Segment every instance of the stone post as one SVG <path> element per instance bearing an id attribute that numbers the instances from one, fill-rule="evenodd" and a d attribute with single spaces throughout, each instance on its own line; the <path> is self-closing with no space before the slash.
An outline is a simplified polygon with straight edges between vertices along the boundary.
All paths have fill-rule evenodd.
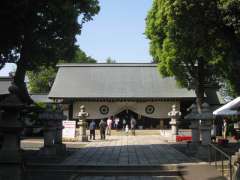
<path id="1" fill-rule="evenodd" d="M 190 127 L 192 134 L 192 143 L 199 143 L 200 142 L 200 138 L 199 125 L 199 120 L 192 120 L 191 123 Z"/>
<path id="2" fill-rule="evenodd" d="M 22 110 L 26 107 L 17 96 L 18 89 L 16 86 L 12 85 L 9 88 L 9 90 L 10 94 L 6 95 L 6 97 L 1 101 L 0 106 L 1 113 L 0 126 L 0 132 L 1 132 L 3 136 L 3 140 L 2 147 L 0 150 L 0 179 L 17 180 L 21 180 L 22 178 L 22 156 L 20 148 L 20 135 L 23 129 L 23 125 L 21 121 L 20 120 L 20 114 Z"/>
<path id="3" fill-rule="evenodd" d="M 206 120 L 205 121 L 201 121 L 200 129 L 202 137 L 202 145 L 209 145 L 207 144 L 211 143 L 211 122 Z"/>
<path id="4" fill-rule="evenodd" d="M 207 103 L 203 103 L 202 106 L 202 111 L 201 115 L 199 119 L 201 119 L 200 128 L 202 139 L 202 145 L 209 145 L 207 144 L 211 143 L 211 127 L 212 121 L 211 121 L 213 117 L 212 111 L 210 111 L 209 106 Z"/>
<path id="5" fill-rule="evenodd" d="M 168 117 L 169 115 L 171 119 L 170 123 L 171 127 L 171 134 L 174 141 L 176 141 L 176 135 L 178 135 L 178 129 L 179 121 L 178 121 L 181 115 L 181 112 L 176 110 L 176 105 L 173 105 L 172 108 L 172 112 L 171 110 L 168 114 Z"/>
<path id="6" fill-rule="evenodd" d="M 184 118 L 191 121 L 190 127 L 192 135 L 192 143 L 195 144 L 199 143 L 200 142 L 200 138 L 199 123 L 199 119 L 197 117 L 198 113 L 196 104 L 192 104 L 190 108 L 188 109 L 192 111 L 186 116 Z"/>
<path id="7" fill-rule="evenodd" d="M 61 155 L 65 154 L 66 148 L 65 144 L 62 144 L 62 128 L 63 130 L 62 122 L 65 118 L 66 117 L 62 114 L 64 113 L 58 109 L 55 111 L 51 110 L 50 104 L 46 110 L 39 114 L 39 120 L 43 121 L 44 127 L 43 129 L 44 133 L 44 147 L 40 149 L 40 154 L 51 156 Z"/>
<path id="8" fill-rule="evenodd" d="M 86 142 L 88 141 L 88 137 L 86 133 L 86 125 L 87 127 L 86 117 L 90 116 L 89 115 L 85 110 L 85 108 L 83 104 L 81 107 L 80 105 L 80 112 L 78 114 L 79 120 L 77 124 L 78 126 L 77 131 L 76 135 L 77 133 L 77 138 L 79 141 Z"/>

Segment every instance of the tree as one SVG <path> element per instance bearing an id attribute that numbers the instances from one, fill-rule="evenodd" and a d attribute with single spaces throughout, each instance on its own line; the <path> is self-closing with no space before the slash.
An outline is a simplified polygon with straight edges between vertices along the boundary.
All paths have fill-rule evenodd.
<path id="1" fill-rule="evenodd" d="M 81 32 L 81 28 L 84 23 L 92 19 L 92 16 L 98 13 L 99 9 L 98 0 L 78 0 L 74 1 L 56 0 L 47 1 L 47 0 L 38 1 L 32 0 L 21 1 L 15 0 L 9 1 L 5 0 L 1 3 L 0 10 L 1 31 L 0 36 L 0 69 L 8 62 L 16 63 L 17 67 L 14 79 L 14 82 L 20 90 L 22 96 L 20 98 L 27 103 L 32 103 L 32 102 L 28 95 L 24 81 L 26 71 L 31 70 L 35 70 L 43 66 L 54 66 L 59 59 L 64 59 L 67 61 L 73 57 L 77 47 L 75 44 L 75 36 Z"/>
<path id="2" fill-rule="evenodd" d="M 110 57 L 109 56 L 106 60 L 106 63 L 111 64 L 116 63 L 118 62 Z"/>
<path id="3" fill-rule="evenodd" d="M 239 22 L 240 16 L 240 1 L 238 0 L 232 0 L 224 1 L 222 0 L 221 7 L 221 12 L 223 26 L 222 27 L 222 33 L 220 37 L 221 41 L 221 43 L 219 47 L 216 52 L 222 56 L 219 56 L 219 61 L 221 65 L 220 68 L 220 72 L 221 76 L 226 82 L 228 85 L 227 89 L 228 88 L 230 92 L 233 96 L 240 96 L 240 78 L 239 74 L 240 64 L 240 20 Z"/>
<path id="4" fill-rule="evenodd" d="M 216 75 L 215 71 L 217 66 L 219 56 L 216 52 L 219 47 L 219 43 L 223 41 L 218 42 L 221 32 L 223 26 L 222 21 L 221 11 L 219 8 L 219 1 L 215 0 L 211 1 L 207 0 L 155 0 L 151 9 L 148 14 L 146 22 L 147 25 L 145 33 L 150 40 L 150 52 L 157 63 L 161 74 L 164 76 L 175 76 L 178 83 L 182 86 L 194 89 L 197 97 L 196 101 L 199 113 L 201 110 L 201 104 L 203 103 L 204 97 L 205 85 L 216 80 Z"/>
<path id="5" fill-rule="evenodd" d="M 27 75 L 29 79 L 29 88 L 31 93 L 47 93 L 50 91 L 52 84 L 54 81 L 57 71 L 57 67 L 46 67 L 42 66 L 41 68 L 35 71 L 28 72 Z M 75 53 L 74 58 L 69 62 L 74 63 L 96 63 L 96 60 L 85 54 L 81 49 L 77 49 L 77 50 Z M 61 60 L 60 63 L 63 63 L 67 61 Z"/>

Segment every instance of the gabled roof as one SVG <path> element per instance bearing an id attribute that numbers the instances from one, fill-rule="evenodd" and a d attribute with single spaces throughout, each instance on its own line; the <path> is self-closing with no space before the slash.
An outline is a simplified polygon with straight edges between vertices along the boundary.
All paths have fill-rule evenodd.
<path id="1" fill-rule="evenodd" d="M 162 78 L 158 72 L 156 64 L 137 64 L 133 63 L 125 64 L 117 64 L 62 64 L 58 65 L 59 69 L 53 85 L 49 94 L 49 98 L 76 98 L 80 99 L 91 98 L 151 98 L 195 98 L 195 95 L 193 91 L 190 91 L 184 88 L 180 88 L 176 86 L 176 82 L 174 78 Z"/>

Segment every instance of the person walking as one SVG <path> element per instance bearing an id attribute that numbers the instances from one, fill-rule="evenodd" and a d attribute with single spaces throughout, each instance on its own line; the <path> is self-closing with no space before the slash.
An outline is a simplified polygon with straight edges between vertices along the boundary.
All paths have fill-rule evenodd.
<path id="1" fill-rule="evenodd" d="M 95 140 L 95 134 L 96 124 L 94 120 L 93 119 L 90 123 L 89 127 L 90 133 L 90 141 L 93 137 L 93 140 Z"/>
<path id="2" fill-rule="evenodd" d="M 112 121 L 111 117 L 110 116 L 107 120 L 107 135 L 111 136 L 109 135 L 111 135 Z"/>
<path id="3" fill-rule="evenodd" d="M 105 139 L 105 132 L 107 125 L 105 121 L 103 120 L 101 120 L 99 124 L 100 131 L 100 135 L 102 140 Z"/>
<path id="4" fill-rule="evenodd" d="M 135 135 L 136 121 L 136 120 L 132 115 L 130 122 L 132 135 L 136 136 Z"/>

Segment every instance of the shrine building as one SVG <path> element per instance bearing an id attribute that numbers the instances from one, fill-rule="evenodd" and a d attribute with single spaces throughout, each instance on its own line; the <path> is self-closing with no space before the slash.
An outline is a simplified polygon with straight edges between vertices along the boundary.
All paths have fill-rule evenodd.
<path id="1" fill-rule="evenodd" d="M 68 117 L 68 120 L 77 119 L 77 115 L 80 109 L 80 105 L 84 105 L 89 114 L 88 119 L 93 119 L 98 121 L 110 117 L 119 117 L 120 119 L 124 118 L 128 120 L 133 115 L 137 120 L 138 125 L 141 125 L 145 128 L 167 128 L 170 119 L 167 113 L 171 111 L 172 105 L 177 105 L 177 110 L 181 111 L 183 116 L 187 113 L 186 111 L 189 106 L 194 102 L 196 97 L 194 92 L 187 89 L 178 87 L 174 78 L 173 77 L 163 78 L 158 71 L 156 64 L 144 63 L 140 64 L 132 63 L 121 64 L 123 63 L 106 64 L 101 63 L 97 64 L 62 64 L 58 65 L 58 72 L 52 87 L 48 96 L 51 99 L 65 104 L 65 113 Z M 207 98 L 211 100 L 211 104 L 219 104 L 219 98 L 215 91 L 215 97 Z"/>

